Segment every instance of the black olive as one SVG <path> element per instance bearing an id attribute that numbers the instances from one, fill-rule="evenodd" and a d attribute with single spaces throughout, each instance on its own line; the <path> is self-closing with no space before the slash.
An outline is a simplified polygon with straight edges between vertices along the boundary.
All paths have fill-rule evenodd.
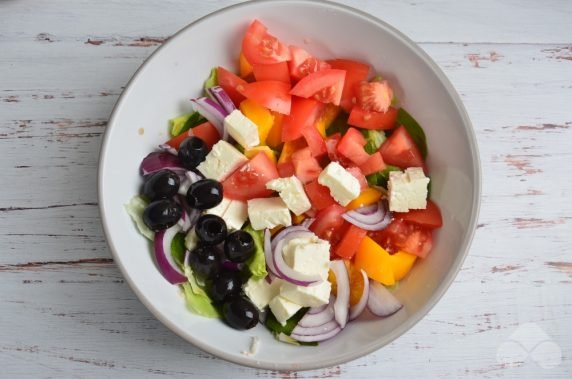
<path id="1" fill-rule="evenodd" d="M 222 262 L 222 254 L 215 246 L 200 245 L 189 253 L 189 263 L 194 273 L 204 278 L 210 278 L 215 276 L 221 270 Z"/>
<path id="2" fill-rule="evenodd" d="M 221 217 L 214 215 L 210 215 L 208 214 L 200 216 L 196 223 L 195 228 L 195 232 L 198 238 L 203 244 L 208 245 L 216 245 L 224 241 L 227 235 L 227 227 L 225 221 Z"/>
<path id="3" fill-rule="evenodd" d="M 203 140 L 197 137 L 192 136 L 185 139 L 181 144 L 178 151 L 178 157 L 182 163 L 184 167 L 190 170 L 196 168 L 201 162 L 205 160 L 206 155 L 208 154 L 208 150 L 207 146 Z"/>
<path id="4" fill-rule="evenodd" d="M 228 325 L 235 329 L 242 330 L 253 328 L 259 322 L 259 313 L 257 308 L 248 300 L 241 296 L 235 296 L 226 300 L 222 307 L 222 313 L 224 319 Z"/>
<path id="5" fill-rule="evenodd" d="M 180 205 L 172 200 L 163 199 L 154 201 L 147 205 L 143 213 L 143 221 L 149 228 L 155 231 L 166 229 L 176 224 L 182 216 L 182 209 Z"/>
<path id="6" fill-rule="evenodd" d="M 244 231 L 237 231 L 228 235 L 225 241 L 224 246 L 224 251 L 226 256 L 230 261 L 238 263 L 244 262 L 250 258 L 254 254 L 255 250 L 255 246 L 254 241 L 251 235 Z"/>
<path id="7" fill-rule="evenodd" d="M 187 192 L 186 198 L 190 207 L 201 210 L 213 208 L 221 202 L 223 198 L 223 189 L 221 183 L 215 180 L 209 179 L 203 179 L 191 184 Z"/>
<path id="8" fill-rule="evenodd" d="M 167 169 L 162 170 L 147 176 L 143 185 L 142 194 L 150 200 L 155 200 L 165 198 L 170 198 L 176 195 L 179 189 L 180 183 L 180 178 L 176 173 Z"/>
<path id="9" fill-rule="evenodd" d="M 208 293 L 211 299 L 217 302 L 221 302 L 227 298 L 237 295 L 240 293 L 242 286 L 242 280 L 239 271 L 224 271 L 216 275 L 209 284 L 208 289 Z"/>

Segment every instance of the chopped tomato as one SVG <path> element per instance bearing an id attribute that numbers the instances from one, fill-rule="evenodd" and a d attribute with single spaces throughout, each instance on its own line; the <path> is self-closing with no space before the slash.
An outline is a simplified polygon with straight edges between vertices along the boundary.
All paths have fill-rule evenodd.
<path id="1" fill-rule="evenodd" d="M 320 166 L 318 161 L 312 155 L 312 153 L 309 147 L 307 147 L 292 153 L 292 164 L 293 162 L 296 177 L 303 183 L 307 183 L 317 178 L 322 170 L 321 166 Z"/>
<path id="2" fill-rule="evenodd" d="M 390 252 L 396 252 L 401 250 L 410 254 L 416 255 L 422 258 L 426 257 L 432 247 L 432 231 L 415 224 L 404 221 L 398 218 L 394 218 L 390 225 L 382 231 L 370 233 L 370 237 Z"/>
<path id="3" fill-rule="evenodd" d="M 218 85 L 222 87 L 237 107 L 243 101 L 245 97 L 240 92 L 247 83 L 244 79 L 241 78 L 227 70 L 222 67 L 217 67 L 217 77 Z"/>
<path id="4" fill-rule="evenodd" d="M 282 127 L 283 119 L 285 116 L 281 114 L 276 112 L 272 112 L 274 119 L 272 126 L 266 140 L 266 144 L 274 149 L 278 149 L 282 143 Z"/>
<path id="5" fill-rule="evenodd" d="M 291 105 L 291 96 L 289 93 L 290 85 L 284 82 L 268 80 L 250 83 L 247 83 L 239 87 L 241 95 L 273 111 L 286 115 L 290 113 Z"/>
<path id="6" fill-rule="evenodd" d="M 277 170 L 281 178 L 286 178 L 295 175 L 295 170 L 293 162 L 291 160 L 289 161 L 277 164 Z"/>
<path id="7" fill-rule="evenodd" d="M 253 72 L 253 68 L 244 55 L 241 51 L 239 58 L 239 73 L 241 78 L 245 79 L 250 76 Z"/>
<path id="8" fill-rule="evenodd" d="M 369 187 L 369 185 L 365 176 L 358 167 L 353 166 L 345 169 L 349 172 L 349 173 L 357 179 L 360 185 L 360 189 L 363 190 Z"/>
<path id="9" fill-rule="evenodd" d="M 303 78 L 294 86 L 290 92 L 293 95 L 305 98 L 313 98 L 323 103 L 331 103 L 339 106 L 341 98 L 346 73 L 344 70 L 330 69 L 324 69 L 308 75 Z"/>
<path id="10" fill-rule="evenodd" d="M 354 263 L 357 269 L 362 269 L 366 272 L 368 277 L 385 285 L 393 285 L 395 282 L 394 272 L 391 266 L 390 254 L 381 246 L 369 237 L 365 236 L 361 241 L 354 259 Z"/>
<path id="11" fill-rule="evenodd" d="M 307 127 L 302 130 L 302 134 L 308 145 L 314 157 L 319 157 L 323 155 L 327 152 L 325 143 L 323 138 L 318 131 L 314 125 L 310 125 L 312 126 Z"/>
<path id="12" fill-rule="evenodd" d="M 409 167 L 424 167 L 424 162 L 422 156 L 417 146 L 407 131 L 404 126 L 399 126 L 381 146 L 379 150 L 381 152 L 384 162 L 388 164 L 397 166 L 403 169 Z"/>
<path id="13" fill-rule="evenodd" d="M 305 184 L 304 187 L 306 193 L 314 210 L 319 211 L 329 206 L 336 204 L 336 200 L 332 197 L 328 188 L 319 184 L 317 180 L 313 180 Z"/>
<path id="14" fill-rule="evenodd" d="M 293 80 L 297 81 L 310 74 L 324 69 L 330 68 L 329 64 L 316 58 L 303 49 L 295 46 L 289 46 L 291 54 L 291 59 L 288 63 L 290 74 Z"/>
<path id="15" fill-rule="evenodd" d="M 386 166 L 383 160 L 381 153 L 378 151 L 371 155 L 367 161 L 359 166 L 364 175 L 369 175 L 379 171 L 382 171 Z"/>
<path id="16" fill-rule="evenodd" d="M 222 182 L 224 195 L 230 199 L 239 200 L 247 200 L 255 198 L 267 197 L 272 195 L 273 191 L 267 189 L 265 184 L 269 181 L 279 177 L 276 166 L 268 157 L 265 153 L 258 153 L 254 158 L 249 161 Z"/>
<path id="17" fill-rule="evenodd" d="M 348 119 L 348 124 L 366 129 L 385 130 L 394 128 L 396 122 L 398 109 L 391 107 L 385 112 L 366 111 L 361 106 L 355 105 L 352 109 Z"/>
<path id="18" fill-rule="evenodd" d="M 349 113 L 354 105 L 354 96 L 355 98 L 354 89 L 356 84 L 367 79 L 370 70 L 370 66 L 364 63 L 346 59 L 337 59 L 328 61 L 332 68 L 344 70 L 346 71 L 346 75 L 340 104 L 345 111 Z"/>
<path id="19" fill-rule="evenodd" d="M 347 167 L 352 163 L 337 151 L 337 146 L 342 137 L 340 133 L 335 133 L 327 138 L 325 142 L 327 151 L 328 157 L 331 161 L 335 161 L 339 162 L 342 166 Z"/>
<path id="20" fill-rule="evenodd" d="M 293 96 L 290 114 L 283 119 L 282 128 L 282 142 L 292 141 L 302 137 L 302 130 L 308 127 L 312 127 L 315 123 L 316 120 L 320 115 L 324 106 L 321 103 L 313 99 L 309 99 Z"/>
<path id="21" fill-rule="evenodd" d="M 253 71 L 256 81 L 266 81 L 271 80 L 284 82 L 290 84 L 290 78 L 289 73 L 288 66 L 287 62 L 278 62 L 280 63 L 268 64 L 255 64 L 253 67 Z"/>
<path id="22" fill-rule="evenodd" d="M 377 203 L 381 197 L 381 192 L 374 188 L 368 187 L 361 190 L 360 194 L 357 198 L 353 200 L 347 205 L 346 204 L 346 209 L 350 210 Z"/>
<path id="23" fill-rule="evenodd" d="M 220 136 L 217 129 L 208 121 L 196 126 L 166 142 L 170 146 L 178 150 L 180 145 L 187 137 L 194 136 L 201 138 L 203 140 L 210 150 L 214 144 L 220 140 Z"/>
<path id="24" fill-rule="evenodd" d="M 300 138 L 295 140 L 284 143 L 282 150 L 280 154 L 278 163 L 285 163 L 292 160 L 292 155 L 297 151 L 307 147 L 306 141 L 302 138 Z"/>
<path id="25" fill-rule="evenodd" d="M 309 229 L 313 232 L 320 238 L 330 241 L 333 246 L 340 240 L 339 230 L 343 228 L 345 220 L 340 216 L 347 210 L 338 204 L 333 204 L 318 212 L 315 219 L 310 226 Z"/>
<path id="26" fill-rule="evenodd" d="M 334 250 L 335 254 L 339 257 L 346 259 L 351 259 L 357 251 L 360 244 L 363 239 L 366 235 L 367 231 L 353 225 L 349 225 L 349 227 L 343 236 L 341 240 L 336 246 Z"/>
<path id="27" fill-rule="evenodd" d="M 340 154 L 358 166 L 365 163 L 371 156 L 365 151 L 364 146 L 367 143 L 364 137 L 356 128 L 349 128 L 345 135 L 341 139 L 337 146 L 337 150 L 339 154 Z"/>
<path id="28" fill-rule="evenodd" d="M 246 33 L 242 43 L 242 50 L 247 60 L 252 64 L 269 64 L 288 61 L 291 57 L 290 52 L 287 46 L 281 43 L 278 39 L 267 32 L 267 28 L 259 21 L 255 20 L 250 25 Z"/>
<path id="29" fill-rule="evenodd" d="M 426 228 L 430 229 L 434 229 L 442 227 L 443 223 L 441 213 L 438 206 L 432 201 L 428 199 L 426 209 L 418 209 L 420 210 L 413 209 L 408 212 L 402 213 L 394 212 L 394 217 L 420 226 Z"/>
<path id="30" fill-rule="evenodd" d="M 358 83 L 356 87 L 356 92 L 357 102 L 361 108 L 367 111 L 371 111 L 383 113 L 387 112 L 391 104 L 393 97 L 393 92 L 387 81 L 378 81 L 368 82 L 364 80 Z"/>

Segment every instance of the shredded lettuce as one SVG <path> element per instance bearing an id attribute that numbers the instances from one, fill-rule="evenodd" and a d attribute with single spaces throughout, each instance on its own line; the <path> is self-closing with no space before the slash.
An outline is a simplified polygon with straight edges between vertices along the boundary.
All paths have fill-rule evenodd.
<path id="1" fill-rule="evenodd" d="M 206 122 L 206 119 L 197 112 L 192 113 L 183 115 L 169 120 L 171 127 L 170 132 L 172 137 L 175 137 L 183 133 L 196 126 Z"/>
<path id="2" fill-rule="evenodd" d="M 154 232 L 147 227 L 143 221 L 143 213 L 148 203 L 142 196 L 135 196 L 126 204 L 124 206 L 127 212 L 133 221 L 136 225 L 139 232 L 148 239 L 152 241 L 154 240 Z"/>
<path id="3" fill-rule="evenodd" d="M 264 252 L 264 238 L 263 231 L 255 231 L 249 223 L 242 229 L 251 235 L 254 241 L 255 245 L 255 252 L 253 256 L 246 262 L 253 279 L 258 280 L 263 278 L 268 275 L 266 268 L 266 264 Z"/>
<path id="4" fill-rule="evenodd" d="M 423 159 L 427 159 L 428 150 L 427 145 L 426 136 L 422 128 L 419 124 L 404 108 L 399 108 L 397 115 L 397 119 L 396 121 L 398 125 L 403 125 L 419 149 Z"/>
<path id="5" fill-rule="evenodd" d="M 212 303 L 210 298 L 204 290 L 198 283 L 190 267 L 184 267 L 185 276 L 188 278 L 188 282 L 181 285 L 185 296 L 187 307 L 193 312 L 204 317 L 215 318 L 221 317 L 219 313 Z"/>
<path id="6" fill-rule="evenodd" d="M 375 130 L 364 129 L 361 131 L 364 136 L 366 140 L 366 144 L 364 148 L 369 155 L 374 154 L 378 150 L 381 145 L 386 139 L 385 133 L 381 131 Z"/>
<path id="7" fill-rule="evenodd" d="M 210 72 L 209 77 L 205 80 L 204 84 L 204 88 L 206 94 L 207 93 L 207 89 L 218 85 L 217 69 L 215 66 Z"/>
<path id="8" fill-rule="evenodd" d="M 185 234 L 183 233 L 176 234 L 171 243 L 171 254 L 174 260 L 178 265 L 182 267 L 183 265 L 185 254 L 186 249 L 185 248 Z"/>
<path id="9" fill-rule="evenodd" d="M 366 177 L 369 185 L 383 187 L 387 189 L 387 183 L 389 179 L 389 173 L 392 171 L 402 171 L 399 167 L 387 165 L 385 169 L 377 172 Z"/>

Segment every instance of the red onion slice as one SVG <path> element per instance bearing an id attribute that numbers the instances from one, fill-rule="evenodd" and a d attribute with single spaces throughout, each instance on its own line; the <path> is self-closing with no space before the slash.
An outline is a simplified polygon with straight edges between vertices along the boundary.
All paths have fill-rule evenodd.
<path id="1" fill-rule="evenodd" d="M 282 252 L 284 245 L 289 241 L 296 238 L 306 238 L 314 236 L 313 232 L 305 231 L 295 231 L 288 234 L 277 243 L 272 253 L 273 264 L 276 271 L 277 276 L 295 285 L 304 286 L 308 286 L 323 280 L 319 275 L 312 275 L 304 274 L 294 270 L 289 266 L 288 266 L 284 260 Z"/>
<path id="2" fill-rule="evenodd" d="M 176 234 L 182 229 L 176 223 L 175 225 L 167 229 L 159 231 L 155 233 L 154 245 L 155 257 L 161 273 L 170 283 L 175 284 L 183 283 L 187 281 L 186 277 L 176 264 L 171 254 L 171 243 Z"/>
<path id="3" fill-rule="evenodd" d="M 181 181 L 178 192 L 181 195 L 185 196 L 191 184 L 203 179 L 203 177 L 193 171 L 186 171 L 184 176 Z"/>
<path id="4" fill-rule="evenodd" d="M 175 156 L 167 152 L 152 152 L 145 157 L 142 161 L 140 165 L 140 170 L 143 176 L 151 174 L 164 169 L 168 169 L 173 171 L 178 174 L 186 172 L 186 169 L 182 165 L 179 159 Z"/>
<path id="5" fill-rule="evenodd" d="M 178 156 L 178 152 L 176 149 L 169 145 L 165 143 L 158 146 L 159 151 L 164 152 L 166 152 L 175 156 Z"/>
<path id="6" fill-rule="evenodd" d="M 330 301 L 322 311 L 315 313 L 311 313 L 307 312 L 301 320 L 299 321 L 298 326 L 304 328 L 308 328 L 320 326 L 334 320 L 334 310 L 332 305 L 334 301 Z M 303 332 L 298 334 L 304 334 Z"/>
<path id="7" fill-rule="evenodd" d="M 223 137 L 225 133 L 224 132 L 224 119 L 228 114 L 218 103 L 211 99 L 206 97 L 202 97 L 200 98 L 191 100 L 193 104 L 193 109 L 198 112 L 210 122 L 218 131 L 220 136 Z"/>
<path id="8" fill-rule="evenodd" d="M 382 201 L 376 204 L 376 209 L 372 214 L 370 208 L 363 213 L 362 214 L 363 208 L 352 210 L 342 214 L 342 218 L 352 224 L 365 230 L 372 231 L 377 231 L 385 229 L 391 222 L 392 218 L 392 214 L 386 208 Z"/>
<path id="9" fill-rule="evenodd" d="M 319 313 L 325 311 L 323 310 L 329 306 L 329 302 L 328 304 L 324 304 L 320 306 L 316 307 L 312 307 L 308 310 L 306 314 L 314 314 Z M 330 301 L 331 303 L 331 298 Z"/>
<path id="10" fill-rule="evenodd" d="M 265 229 L 264 234 L 264 250 L 266 263 L 269 274 L 267 278 L 271 275 L 275 277 L 281 278 L 277 273 L 277 271 L 274 265 L 273 252 L 271 245 L 271 235 L 269 229 Z"/>
<path id="11" fill-rule="evenodd" d="M 335 320 L 332 319 L 326 323 L 312 327 L 303 327 L 298 324 L 292 331 L 291 335 L 312 336 L 319 335 L 330 332 L 335 329 L 340 327 Z"/>
<path id="12" fill-rule="evenodd" d="M 222 87 L 218 86 L 213 86 L 215 87 L 211 87 L 207 90 L 210 96 L 216 100 L 225 111 L 229 114 L 236 109 L 235 105 L 227 94 Z"/>
<path id="13" fill-rule="evenodd" d="M 327 340 L 333 337 L 339 333 L 342 329 L 338 325 L 336 328 L 331 330 L 331 331 L 321 334 L 315 335 L 302 335 L 293 333 L 289 336 L 291 337 L 298 341 L 303 342 L 319 342 Z"/>
<path id="14" fill-rule="evenodd" d="M 271 243 L 271 248 L 274 250 L 278 242 L 280 241 L 289 234 L 293 232 L 308 232 L 309 230 L 305 227 L 301 225 L 296 225 L 298 226 L 293 226 L 287 227 L 283 229 L 274 236 Z"/>
<path id="15" fill-rule="evenodd" d="M 401 309 L 403 306 L 391 293 L 387 288 L 377 281 L 371 280 L 367 306 L 372 314 L 382 317 L 386 317 L 392 315 Z"/>
<path id="16" fill-rule="evenodd" d="M 301 226 L 308 229 L 315 219 L 313 218 L 305 218 L 300 225 Z"/>
<path id="17" fill-rule="evenodd" d="M 347 268 L 343 260 L 335 260 L 330 262 L 330 267 L 336 278 L 337 291 L 337 295 L 333 306 L 335 315 L 335 319 L 341 328 L 344 328 L 348 320 L 350 289 L 349 276 Z"/>
<path id="18" fill-rule="evenodd" d="M 362 268 L 361 273 L 363 278 L 364 284 L 363 291 L 359 300 L 356 304 L 350 307 L 349 319 L 350 321 L 360 316 L 363 311 L 366 307 L 368 302 L 369 294 L 369 280 L 364 270 Z"/>

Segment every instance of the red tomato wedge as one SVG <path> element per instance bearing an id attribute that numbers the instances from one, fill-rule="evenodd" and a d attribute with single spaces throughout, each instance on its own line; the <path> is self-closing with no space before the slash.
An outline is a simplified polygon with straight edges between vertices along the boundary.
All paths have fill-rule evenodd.
<path id="1" fill-rule="evenodd" d="M 320 238 L 330 241 L 334 246 L 340 239 L 339 231 L 344 227 L 344 219 L 340 216 L 347 211 L 345 208 L 338 204 L 333 204 L 318 212 L 315 219 L 310 226 L 309 229 L 313 232 Z"/>
<path id="2" fill-rule="evenodd" d="M 278 62 L 280 63 L 268 64 L 256 64 L 252 67 L 254 75 L 256 81 L 277 81 L 284 82 L 290 84 L 290 78 L 288 66 L 288 62 Z"/>
<path id="3" fill-rule="evenodd" d="M 209 122 L 205 122 L 200 124 L 177 136 L 166 142 L 170 146 L 178 150 L 180 145 L 187 137 L 194 136 L 201 138 L 203 140 L 210 150 L 214 144 L 220 140 L 220 136 L 216 128 Z"/>
<path id="4" fill-rule="evenodd" d="M 394 212 L 394 217 L 420 226 L 426 228 L 430 229 L 434 229 L 442 227 L 443 223 L 442 216 L 439 207 L 432 201 L 428 199 L 426 209 L 410 210 L 409 212 L 403 213 Z"/>
<path id="5" fill-rule="evenodd" d="M 289 94 L 290 86 L 288 83 L 273 80 L 269 80 L 243 84 L 240 88 L 240 93 L 247 98 L 273 111 L 283 114 L 288 115 L 291 109 L 291 95 Z"/>
<path id="6" fill-rule="evenodd" d="M 320 166 L 318 161 L 312 155 L 310 148 L 306 147 L 293 153 L 292 157 L 292 161 L 294 168 L 296 177 L 304 184 L 317 178 L 322 170 L 321 166 Z"/>
<path id="7" fill-rule="evenodd" d="M 363 239 L 366 235 L 367 231 L 353 225 L 349 225 L 348 229 L 344 234 L 341 240 L 334 249 L 334 253 L 339 257 L 345 259 L 351 259 L 357 251 Z"/>
<path id="8" fill-rule="evenodd" d="M 383 113 L 387 112 L 391 104 L 393 97 L 393 91 L 387 81 L 376 81 L 368 82 L 364 80 L 356 85 L 356 92 L 357 102 L 363 110 L 372 111 Z"/>
<path id="9" fill-rule="evenodd" d="M 395 108 L 391 107 L 385 112 L 366 111 L 358 105 L 355 105 L 351 111 L 348 120 L 348 124 L 354 126 L 366 129 L 385 130 L 394 128 L 396 122 L 398 110 Z"/>
<path id="10" fill-rule="evenodd" d="M 347 167 L 351 165 L 351 162 L 339 153 L 337 149 L 337 146 L 342 137 L 341 133 L 335 133 L 327 138 L 325 142 L 327 151 L 328 157 L 331 161 L 335 161 L 339 162 L 342 166 Z"/>
<path id="11" fill-rule="evenodd" d="M 331 103 L 335 105 L 339 105 L 341 99 L 346 72 L 344 70 L 332 69 L 324 69 L 308 75 L 303 78 L 294 86 L 290 92 L 293 95 L 305 98 L 313 98 L 323 103 Z"/>
<path id="12" fill-rule="evenodd" d="M 295 82 L 310 74 L 325 69 L 330 68 L 329 64 L 313 56 L 304 49 L 294 46 L 289 46 L 291 54 L 291 59 L 288 63 L 290 75 Z"/>
<path id="13" fill-rule="evenodd" d="M 335 199 L 332 197 L 328 188 L 319 184 L 317 180 L 313 180 L 305 184 L 304 187 L 306 193 L 311 203 L 314 210 L 319 211 L 331 205 L 335 205 L 336 203 Z"/>
<path id="14" fill-rule="evenodd" d="M 281 43 L 278 39 L 267 32 L 267 28 L 259 21 L 255 20 L 250 25 L 244 37 L 242 44 L 242 51 L 245 57 L 252 65 L 259 64 L 271 64 L 291 60 L 290 52 L 287 46 Z"/>
<path id="15" fill-rule="evenodd" d="M 313 157 L 320 157 L 327 152 L 325 142 L 322 136 L 314 125 L 307 127 L 302 130 L 302 134 L 308 145 Z"/>
<path id="16" fill-rule="evenodd" d="M 233 173 L 226 179 L 222 182 L 224 196 L 230 199 L 245 201 L 251 199 L 271 196 L 273 191 L 266 189 L 266 183 L 271 180 L 275 179 L 279 177 L 276 166 L 265 153 L 260 153 Z"/>
<path id="17" fill-rule="evenodd" d="M 409 134 L 403 126 L 399 126 L 381 146 L 379 150 L 381 152 L 384 162 L 388 164 L 397 166 L 403 169 L 409 167 L 424 167 L 424 162 L 422 156 L 417 146 Z"/>
<path id="18" fill-rule="evenodd" d="M 378 151 L 371 155 L 367 161 L 359 166 L 360 170 L 362 171 L 364 175 L 369 175 L 374 173 L 380 171 L 384 170 L 386 166 L 384 161 L 380 152 Z"/>
<path id="19" fill-rule="evenodd" d="M 222 67 L 217 67 L 217 75 L 218 85 L 222 87 L 229 96 L 237 108 L 245 98 L 240 92 L 247 83 L 244 79 L 241 78 L 227 70 Z"/>
<path id="20" fill-rule="evenodd" d="M 282 138 L 283 142 L 292 141 L 302 137 L 302 130 L 309 127 L 313 127 L 317 118 L 319 117 L 323 109 L 323 104 L 313 99 L 306 99 L 294 96 L 293 95 L 291 105 L 291 110 L 289 115 L 283 119 L 282 126 Z"/>
<path id="21" fill-rule="evenodd" d="M 339 154 L 346 158 L 358 166 L 367 162 L 370 157 L 370 155 L 365 151 L 364 146 L 366 143 L 365 139 L 361 133 L 357 129 L 353 128 L 349 128 L 345 135 L 341 139 L 337 146 L 337 150 Z"/>
<path id="22" fill-rule="evenodd" d="M 419 256 L 424 259 L 432 248 L 432 231 L 415 224 L 404 221 L 398 218 L 394 218 L 390 225 L 382 231 L 370 233 L 371 238 L 391 253 L 395 253 L 401 250 L 407 253 Z"/>
<path id="23" fill-rule="evenodd" d="M 355 95 L 354 90 L 356 84 L 367 79 L 371 67 L 367 64 L 347 59 L 336 59 L 334 60 L 327 61 L 332 68 L 344 70 L 346 71 L 346 75 L 340 104 L 345 111 L 349 113 L 354 105 L 354 99 Z"/>
<path id="24" fill-rule="evenodd" d="M 365 189 L 369 187 L 369 185 L 366 178 L 364 174 L 361 170 L 360 168 L 353 166 L 355 167 L 349 167 L 345 169 L 353 176 L 357 179 L 360 185 L 360 189 L 363 191 Z"/>

